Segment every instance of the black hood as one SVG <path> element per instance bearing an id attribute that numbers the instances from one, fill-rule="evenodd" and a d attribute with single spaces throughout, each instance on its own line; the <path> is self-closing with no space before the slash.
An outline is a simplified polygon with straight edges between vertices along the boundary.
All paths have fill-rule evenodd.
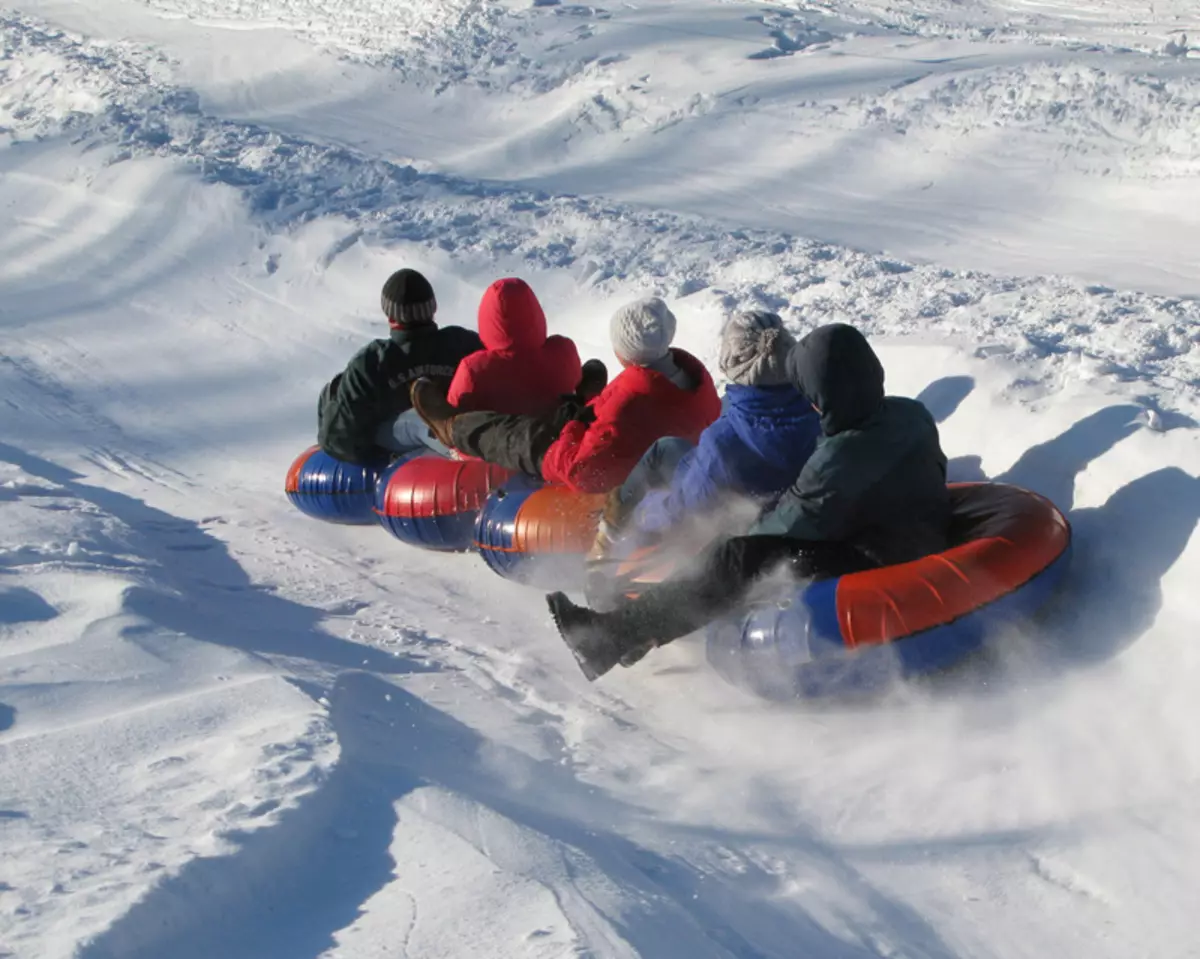
<path id="1" fill-rule="evenodd" d="M 884 369 L 865 338 L 857 329 L 845 324 L 833 324 L 818 328 L 803 338 L 792 350 L 788 359 L 788 371 L 793 383 L 820 411 L 822 430 L 827 436 L 860 426 L 876 412 L 884 397 Z"/>

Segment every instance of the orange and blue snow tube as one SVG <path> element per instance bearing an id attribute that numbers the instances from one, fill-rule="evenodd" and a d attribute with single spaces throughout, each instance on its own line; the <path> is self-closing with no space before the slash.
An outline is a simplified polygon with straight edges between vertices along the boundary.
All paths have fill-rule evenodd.
<path id="1" fill-rule="evenodd" d="M 605 498 L 604 494 L 585 494 L 525 476 L 515 476 L 491 494 L 480 512 L 474 532 L 474 545 L 490 568 L 503 577 L 525 583 L 559 587 L 570 586 L 583 578 L 583 558 L 593 541 Z"/>
<path id="2" fill-rule="evenodd" d="M 1029 618 L 1045 604 L 1059 584 L 1069 561 L 1072 534 L 1067 520 L 1051 502 L 1035 493 L 1002 483 L 952 484 L 952 548 L 912 562 L 813 582 L 787 590 L 773 602 L 756 605 L 709 625 L 707 632 L 707 660 L 728 680 L 757 694 L 777 700 L 877 688 L 895 676 L 911 676 L 942 670 L 982 646 L 987 638 Z"/>

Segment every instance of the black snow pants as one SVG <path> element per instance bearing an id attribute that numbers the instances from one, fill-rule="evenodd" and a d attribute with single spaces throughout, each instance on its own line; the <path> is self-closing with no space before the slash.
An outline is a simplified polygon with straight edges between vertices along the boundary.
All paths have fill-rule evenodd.
<path id="1" fill-rule="evenodd" d="M 780 536 L 738 536 L 719 541 L 711 547 L 696 570 L 650 588 L 634 599 L 605 615 L 621 637 L 621 642 L 631 647 L 658 646 L 691 633 L 717 618 L 733 611 L 745 600 L 756 583 L 782 566 L 790 577 L 797 581 L 828 578 L 870 568 L 876 565 L 853 547 L 843 543 L 806 541 Z"/>
<path id="2" fill-rule="evenodd" d="M 574 397 L 566 397 L 557 409 L 547 415 L 537 416 L 480 411 L 457 414 L 452 423 L 452 443 L 456 449 L 489 463 L 540 478 L 543 459 L 568 422 L 586 416 L 591 409 Z"/>

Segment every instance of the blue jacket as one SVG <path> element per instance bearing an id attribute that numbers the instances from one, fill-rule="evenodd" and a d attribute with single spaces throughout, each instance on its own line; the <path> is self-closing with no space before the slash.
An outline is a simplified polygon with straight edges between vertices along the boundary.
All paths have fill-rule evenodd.
<path id="1" fill-rule="evenodd" d="M 646 533 L 657 533 L 674 525 L 687 516 L 711 507 L 725 494 L 735 493 L 771 501 L 792 483 L 813 451 L 821 431 L 819 417 L 809 401 L 792 386 L 752 387 L 727 385 L 721 416 L 700 435 L 698 445 L 680 461 L 668 489 L 652 491 L 644 498 L 634 514 L 634 528 Z"/>

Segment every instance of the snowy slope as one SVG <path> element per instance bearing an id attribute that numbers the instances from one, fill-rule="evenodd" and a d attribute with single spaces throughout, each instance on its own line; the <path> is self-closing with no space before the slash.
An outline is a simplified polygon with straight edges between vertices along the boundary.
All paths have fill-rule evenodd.
<path id="1" fill-rule="evenodd" d="M 1190 816 L 1197 779 L 1198 486 L 1200 58 L 1179 35 L 1200 36 L 1191 4 L 840 3 L 781 6 L 700 0 L 594 5 L 465 2 L 31 0 L 0 17 L 0 249 L 0 956 L 39 957 L 852 957 L 1193 956 L 1200 835 Z M 379 324 L 376 287 L 401 263 L 433 276 L 444 316 L 470 322 L 483 285 L 512 272 L 533 282 L 555 326 L 607 360 L 606 318 L 617 301 L 649 288 L 670 298 L 683 322 L 681 343 L 711 361 L 725 310 L 766 304 L 801 329 L 836 319 L 859 323 L 877 338 L 893 392 L 922 397 L 939 419 L 956 478 L 996 477 L 1032 486 L 1069 511 L 1079 543 L 1070 585 L 1045 626 L 936 681 L 894 689 L 882 701 L 805 709 L 764 706 L 721 684 L 686 641 L 589 686 L 551 630 L 539 595 L 492 577 L 475 557 L 416 554 L 378 532 L 307 523 L 279 495 L 284 468 L 311 439 L 316 389 Z"/>
<path id="2" fill-rule="evenodd" d="M 1076 23 L 1064 6 L 1036 12 L 942 2 L 938 16 L 903 4 L 884 10 L 849 5 L 800 9 L 715 0 L 626 4 L 411 3 L 385 18 L 372 3 L 236 3 L 156 0 L 148 17 L 140 3 L 121 3 L 122 25 L 177 57 L 190 84 L 221 116 L 237 116 L 462 175 L 560 193 L 595 194 L 722 219 L 726 224 L 782 231 L 953 267 L 1023 274 L 1070 273 L 1104 285 L 1132 286 L 1178 296 L 1195 292 L 1196 259 L 1169 239 L 1195 227 L 1199 83 L 1187 30 L 1200 37 L 1195 11 L 1184 4 L 1141 4 L 1092 6 L 1093 23 Z M 32 4 L 84 29 L 102 29 L 103 18 L 60 0 L 37 0 Z M 215 41 L 203 30 L 180 35 L 178 16 L 224 24 L 239 9 L 238 29 Z M 251 68 L 237 51 L 264 42 L 280 45 L 286 55 Z M 340 57 L 301 60 L 293 38 L 308 40 Z M 1139 39 L 1129 47 L 1113 40 L 1131 29 Z M 362 23 L 372 17 L 374 29 L 364 50 Z"/>

